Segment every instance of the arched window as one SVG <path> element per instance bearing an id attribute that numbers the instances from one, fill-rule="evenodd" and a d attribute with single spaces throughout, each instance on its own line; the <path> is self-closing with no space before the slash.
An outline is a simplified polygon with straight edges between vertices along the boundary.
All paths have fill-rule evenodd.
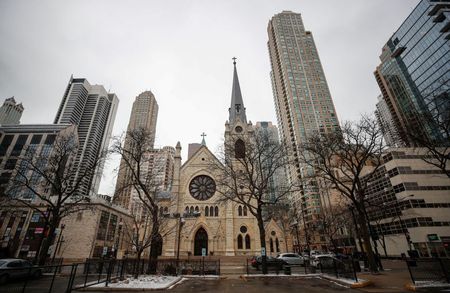
<path id="1" fill-rule="evenodd" d="M 208 217 L 209 215 L 209 208 L 207 205 L 205 208 L 205 216 Z"/>
<path id="2" fill-rule="evenodd" d="M 219 215 L 219 210 L 217 206 L 215 208 L 215 217 L 218 217 Z"/>
<path id="3" fill-rule="evenodd" d="M 237 243 L 238 249 L 243 249 L 243 240 L 242 235 L 239 234 L 237 238 Z"/>
<path id="4" fill-rule="evenodd" d="M 277 237 L 275 242 L 276 244 L 276 252 L 280 252 L 279 245 L 279 241 Z"/>
<path id="5" fill-rule="evenodd" d="M 245 249 L 249 249 L 251 248 L 250 241 L 250 236 L 247 234 L 245 237 Z"/>
<path id="6" fill-rule="evenodd" d="M 189 213 L 192 214 L 194 213 L 194 207 L 192 206 L 191 205 Z"/>
<path id="7" fill-rule="evenodd" d="M 240 139 L 238 139 L 235 143 L 235 158 L 244 158 L 245 156 L 245 143 Z"/>
<path id="8" fill-rule="evenodd" d="M 199 212 L 199 207 L 197 205 L 195 208 L 195 212 L 199 213 L 197 212 Z"/>
<path id="9" fill-rule="evenodd" d="M 272 238 L 270 238 L 270 252 L 274 252 L 274 247 Z"/>
<path id="10" fill-rule="evenodd" d="M 239 206 L 238 209 L 238 216 L 242 216 L 242 206 Z"/>
<path id="11" fill-rule="evenodd" d="M 210 208 L 210 216 L 213 217 L 214 215 L 214 208 L 212 205 Z"/>
<path id="12" fill-rule="evenodd" d="M 164 207 L 164 213 L 167 214 L 168 214 L 168 207 Z"/>
<path id="13" fill-rule="evenodd" d="M 187 205 L 185 209 L 185 214 L 189 214 L 189 208 Z"/>
<path id="14" fill-rule="evenodd" d="M 247 206 L 244 206 L 243 209 L 243 216 L 247 216 Z"/>

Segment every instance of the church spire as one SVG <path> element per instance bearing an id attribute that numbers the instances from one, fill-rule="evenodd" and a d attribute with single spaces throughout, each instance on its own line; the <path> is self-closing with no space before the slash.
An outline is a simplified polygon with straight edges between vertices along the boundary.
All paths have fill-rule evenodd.
<path id="1" fill-rule="evenodd" d="M 233 79 L 232 92 L 231 101 L 231 105 L 229 109 L 229 123 L 233 123 L 239 118 L 243 123 L 247 123 L 245 111 L 238 78 L 236 66 L 236 59 L 238 58 L 233 57 L 234 72 Z"/>

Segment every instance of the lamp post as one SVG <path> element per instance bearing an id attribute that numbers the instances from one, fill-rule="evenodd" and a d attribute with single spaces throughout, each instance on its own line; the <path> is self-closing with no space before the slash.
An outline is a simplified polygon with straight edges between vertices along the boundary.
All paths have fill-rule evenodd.
<path id="1" fill-rule="evenodd" d="M 354 207 L 352 205 L 348 205 L 350 206 L 348 207 L 351 213 L 353 222 L 355 229 L 355 231 L 361 250 L 363 250 L 362 241 L 359 232 L 356 217 L 354 211 Z M 357 254 L 358 252 L 357 245 L 355 245 L 355 248 Z"/>
<path id="2" fill-rule="evenodd" d="M 191 214 L 192 213 L 186 213 L 182 214 L 178 213 L 173 213 L 171 217 L 170 214 L 164 216 L 178 219 L 178 226 L 177 245 L 176 263 L 177 271 L 178 275 L 179 273 L 179 262 L 180 250 L 181 236 L 182 228 L 185 222 L 186 217 L 187 218 L 194 218 L 200 217 L 201 213 L 196 211 Z"/>
<path id="3" fill-rule="evenodd" d="M 415 195 L 413 194 L 407 196 L 397 200 L 394 202 L 393 203 L 395 207 L 395 211 L 398 212 L 398 216 L 401 228 L 404 233 L 407 243 L 408 249 L 411 250 L 412 250 L 410 234 L 409 233 L 407 227 L 402 218 L 401 213 L 401 209 L 399 205 L 402 202 L 409 198 L 413 197 Z M 385 203 L 383 203 L 383 206 L 389 206 L 389 204 Z"/>
<path id="4" fill-rule="evenodd" d="M 54 262 L 59 246 L 61 242 L 61 238 L 63 233 L 64 227 L 65 229 L 65 224 L 61 224 L 60 228 L 60 232 L 59 233 L 58 238 L 55 249 L 54 254 L 53 252 L 52 264 L 54 264 Z"/>

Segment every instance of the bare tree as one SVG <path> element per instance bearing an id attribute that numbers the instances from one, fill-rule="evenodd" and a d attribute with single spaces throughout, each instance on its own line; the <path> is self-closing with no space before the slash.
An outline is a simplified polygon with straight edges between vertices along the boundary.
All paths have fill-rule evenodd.
<path id="1" fill-rule="evenodd" d="M 153 149 L 153 133 L 144 128 L 138 128 L 127 132 L 125 137 L 115 137 L 110 151 L 112 153 L 121 155 L 122 160 L 120 168 L 125 168 L 126 177 L 117 188 L 117 192 L 130 192 L 137 198 L 136 205 L 142 211 L 138 212 L 148 217 L 148 232 L 146 232 L 145 241 L 149 241 L 150 252 L 149 259 L 150 261 L 149 272 L 154 272 L 157 258 L 161 243 L 162 231 L 166 233 L 174 228 L 168 226 L 163 213 L 160 213 L 160 208 L 165 207 L 162 202 L 158 197 L 161 193 L 163 185 L 159 175 L 160 170 L 157 164 L 153 165 L 150 153 Z"/>
<path id="2" fill-rule="evenodd" d="M 45 263 L 49 248 L 54 240 L 55 232 L 63 218 L 90 207 L 81 203 L 89 203 L 89 195 L 80 193 L 80 186 L 90 180 L 94 176 L 98 166 L 105 158 L 103 154 L 99 154 L 94 160 L 90 160 L 84 168 L 80 168 L 75 159 L 78 152 L 78 143 L 76 134 L 72 132 L 58 135 L 52 144 L 44 144 L 40 149 L 32 145 L 26 150 L 24 155 L 19 157 L 9 184 L 6 188 L 5 196 L 10 206 L 26 207 L 39 214 L 44 220 L 45 226 L 41 241 L 40 249 L 36 257 L 36 262 L 40 264 Z"/>
<path id="3" fill-rule="evenodd" d="M 295 184 L 291 183 L 286 180 L 276 180 L 279 175 L 284 173 L 285 168 L 291 163 L 288 156 L 287 150 L 285 145 L 269 139 L 266 136 L 259 134 L 253 135 L 240 135 L 232 136 L 225 142 L 224 147 L 219 156 L 221 161 L 211 161 L 211 167 L 217 175 L 217 191 L 220 195 L 222 201 L 230 201 L 241 204 L 246 207 L 251 214 L 256 218 L 258 225 L 261 248 L 266 250 L 266 233 L 264 227 L 264 209 L 277 204 L 295 191 Z M 267 273 L 266 256 L 262 254 L 262 265 L 263 273 Z M 277 181 L 276 190 L 272 193 L 272 179 Z"/>
<path id="4" fill-rule="evenodd" d="M 345 225 L 348 221 L 348 213 L 343 206 L 337 204 L 334 205 L 330 206 L 325 209 L 320 213 L 319 213 L 317 218 L 322 231 L 328 238 L 329 242 L 333 248 L 334 252 L 338 252 L 338 244 L 337 240 L 341 230 Z"/>
<path id="5" fill-rule="evenodd" d="M 366 191 L 370 183 L 371 177 L 378 170 L 382 163 L 382 154 L 385 148 L 381 129 L 375 119 L 364 115 L 357 123 L 345 122 L 339 132 L 324 134 L 316 134 L 310 137 L 308 141 L 301 146 L 300 156 L 302 163 L 310 167 L 314 172 L 313 177 L 318 177 L 330 183 L 340 194 L 348 199 L 355 208 L 356 214 L 368 259 L 369 267 L 372 272 L 377 272 L 377 266 L 374 254 L 371 246 L 369 228 L 367 218 L 366 206 L 367 196 Z"/>

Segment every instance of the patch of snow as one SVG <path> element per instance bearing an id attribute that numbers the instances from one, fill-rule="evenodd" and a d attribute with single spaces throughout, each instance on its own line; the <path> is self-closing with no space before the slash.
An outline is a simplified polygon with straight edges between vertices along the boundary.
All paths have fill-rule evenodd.
<path id="1" fill-rule="evenodd" d="M 450 284 L 448 283 L 441 282 L 437 281 L 416 281 L 415 283 L 415 287 L 419 288 L 436 287 L 450 287 Z"/>
<path id="2" fill-rule="evenodd" d="M 171 286 L 180 280 L 181 280 L 181 277 L 169 276 L 145 275 L 134 278 L 130 277 L 122 281 L 119 281 L 115 283 L 108 283 L 108 287 L 113 288 L 134 288 L 157 289 L 165 289 Z M 105 287 L 105 283 L 101 283 L 93 286 L 91 287 Z"/>

